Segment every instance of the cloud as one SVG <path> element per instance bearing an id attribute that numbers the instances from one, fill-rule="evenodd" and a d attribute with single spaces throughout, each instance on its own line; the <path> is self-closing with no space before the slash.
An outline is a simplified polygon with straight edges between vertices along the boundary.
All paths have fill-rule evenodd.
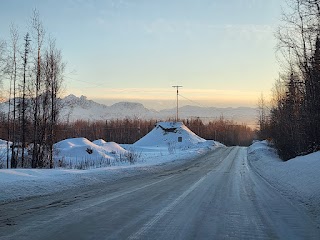
<path id="1" fill-rule="evenodd" d="M 159 109 L 174 107 L 176 103 L 176 89 L 169 87 L 165 88 L 115 88 L 95 87 L 83 89 L 78 88 L 70 89 L 66 92 L 66 96 L 71 93 L 79 96 L 83 95 L 88 97 L 90 99 L 107 104 L 111 104 L 122 101 L 139 102 L 150 108 Z M 206 107 L 218 106 L 221 107 L 238 107 L 242 106 L 255 107 L 258 99 L 262 92 L 254 91 L 246 91 L 223 89 L 204 89 L 196 88 L 196 89 L 184 87 L 179 90 L 179 101 L 180 105 L 190 105 Z"/>
<path id="2" fill-rule="evenodd" d="M 70 89 L 70 92 L 86 95 L 88 98 L 113 99 L 124 99 L 128 100 L 130 99 L 153 100 L 162 100 L 175 99 L 176 95 L 176 90 L 173 88 L 167 87 L 169 88 L 109 88 L 95 87 L 93 86 L 92 88 L 83 90 L 83 94 L 80 89 Z M 181 95 L 192 100 L 216 100 L 214 101 L 223 100 L 229 101 L 232 100 L 249 100 L 256 99 L 260 96 L 261 92 L 255 91 L 224 90 L 220 89 L 193 89 L 183 88 L 179 90 Z"/>
<path id="3" fill-rule="evenodd" d="M 226 37 L 232 39 L 241 39 L 249 41 L 259 41 L 268 39 L 273 38 L 275 29 L 272 25 L 244 24 L 212 24 L 204 22 L 194 21 L 171 21 L 161 18 L 160 18 L 148 23 L 141 23 L 144 30 L 147 34 L 149 34 L 161 37 L 168 36 L 175 34 L 183 35 L 189 38 L 189 39 L 202 37 L 206 35 L 213 35 L 222 34 Z"/>
<path id="4" fill-rule="evenodd" d="M 247 24 L 227 24 L 223 26 L 223 27 L 229 37 L 234 38 L 241 38 L 247 40 L 264 40 L 267 38 L 273 37 L 274 30 L 273 26 L 269 25 L 265 25 Z"/>

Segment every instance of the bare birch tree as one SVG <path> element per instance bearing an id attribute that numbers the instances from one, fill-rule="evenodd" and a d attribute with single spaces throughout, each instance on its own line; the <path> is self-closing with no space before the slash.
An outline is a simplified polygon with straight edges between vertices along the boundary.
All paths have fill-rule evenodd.
<path id="1" fill-rule="evenodd" d="M 13 101 L 12 108 L 13 108 L 12 113 L 12 121 L 11 125 L 12 127 L 11 134 L 10 134 L 12 138 L 11 155 L 11 168 L 15 168 L 17 167 L 18 155 L 18 149 L 16 150 L 15 148 L 17 144 L 16 125 L 17 127 L 16 120 L 16 113 L 17 109 L 16 98 L 17 87 L 18 61 L 17 56 L 18 58 L 18 44 L 19 36 L 17 28 L 12 24 L 10 27 L 10 35 L 11 39 L 10 44 L 10 55 L 9 62 L 8 67 L 9 65 L 10 85 L 10 89 L 9 98 L 10 100 L 12 95 L 12 103 Z M 10 127 L 10 109 L 8 113 L 9 129 Z M 9 100 L 9 106 L 10 104 L 11 100 L 10 102 Z"/>
<path id="2" fill-rule="evenodd" d="M 33 15 L 31 21 L 33 33 L 33 38 L 36 45 L 36 50 L 35 71 L 36 75 L 35 79 L 35 83 L 34 106 L 34 114 L 33 118 L 34 123 L 33 130 L 33 146 L 32 167 L 34 168 L 39 167 L 43 167 L 42 159 L 41 161 L 39 154 L 41 149 L 40 144 L 39 138 L 40 112 L 40 98 L 41 76 L 41 52 L 44 40 L 45 32 L 44 28 L 40 19 L 39 12 L 36 10 L 34 10 Z"/>

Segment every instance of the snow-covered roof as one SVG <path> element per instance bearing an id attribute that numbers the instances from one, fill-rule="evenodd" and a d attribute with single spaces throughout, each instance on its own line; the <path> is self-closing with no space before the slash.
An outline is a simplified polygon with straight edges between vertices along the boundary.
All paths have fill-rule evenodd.
<path id="1" fill-rule="evenodd" d="M 198 136 L 189 129 L 181 122 L 160 122 L 156 124 L 154 129 L 141 139 L 134 143 L 134 146 L 166 146 L 169 144 L 175 144 L 180 147 L 190 147 L 194 145 L 199 143 L 206 142 L 206 140 Z"/>
<path id="2" fill-rule="evenodd" d="M 158 126 L 159 126 L 163 129 L 171 129 L 176 128 L 174 129 L 181 128 L 184 124 L 181 122 L 159 122 L 155 125 Z"/>

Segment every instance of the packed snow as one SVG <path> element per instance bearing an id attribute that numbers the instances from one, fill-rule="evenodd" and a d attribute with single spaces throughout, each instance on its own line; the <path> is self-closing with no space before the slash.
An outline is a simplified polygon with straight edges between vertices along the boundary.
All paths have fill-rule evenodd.
<path id="1" fill-rule="evenodd" d="M 259 141 L 252 144 L 248 149 L 248 159 L 250 164 L 256 171 L 259 174 L 268 182 L 273 186 L 280 190 L 283 194 L 295 201 L 297 201 L 304 205 L 315 218 L 320 226 L 320 183 L 319 179 L 320 161 L 320 151 L 304 156 L 300 156 L 292 159 L 285 162 L 280 159 L 279 158 L 274 148 L 270 147 L 267 141 Z"/>
<path id="2" fill-rule="evenodd" d="M 218 146 L 223 146 L 222 144 L 209 140 L 202 139 L 191 131 L 182 123 L 167 123 L 163 122 L 157 124 L 153 130 L 134 144 L 120 144 L 113 142 L 107 142 L 102 139 L 98 139 L 92 142 L 85 138 L 70 138 L 59 142 L 54 145 L 54 151 L 55 169 L 0 169 L 0 201 L 6 201 L 33 196 L 42 195 L 65 190 L 71 187 L 81 186 L 84 184 L 92 184 L 98 181 L 105 180 L 110 180 L 125 176 L 129 174 L 137 174 L 141 171 L 149 171 L 162 165 L 186 161 L 202 154 Z M 6 141 L 0 141 L 0 151 L 6 151 Z M 2 159 L 3 165 L 5 168 L 5 159 Z"/>

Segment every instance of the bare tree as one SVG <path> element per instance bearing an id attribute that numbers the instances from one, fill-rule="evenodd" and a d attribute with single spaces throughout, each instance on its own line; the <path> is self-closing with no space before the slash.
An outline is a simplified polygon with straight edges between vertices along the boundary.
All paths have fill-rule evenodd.
<path id="1" fill-rule="evenodd" d="M 288 0 L 286 10 L 283 15 L 283 20 L 277 34 L 278 40 L 278 49 L 281 53 L 286 66 L 285 71 L 287 73 L 282 85 L 282 90 L 276 93 L 277 102 L 272 110 L 272 123 L 275 141 L 282 156 L 287 159 L 296 155 L 315 151 L 320 148 L 320 133 L 316 130 L 320 128 L 320 99 L 319 101 L 320 88 L 320 0 Z"/>
<path id="2" fill-rule="evenodd" d="M 33 168 L 40 167 L 44 167 L 39 155 L 40 148 L 39 133 L 39 129 L 40 119 L 39 121 L 40 113 L 40 98 L 41 76 L 41 51 L 44 40 L 45 32 L 44 28 L 40 19 L 39 12 L 36 10 L 34 10 L 33 15 L 31 21 L 33 33 L 33 37 L 35 41 L 36 45 L 36 50 L 37 54 L 35 64 L 35 71 L 36 75 L 35 80 L 35 84 L 34 107 L 34 117 L 33 122 L 34 120 L 33 137 L 33 147 L 32 166 Z"/>
<path id="3" fill-rule="evenodd" d="M 55 41 L 51 40 L 46 42 L 45 35 L 45 31 L 39 16 L 39 12 L 34 9 L 30 24 L 30 33 L 24 35 L 23 47 L 22 51 L 19 51 L 19 35 L 17 29 L 12 25 L 10 29 L 11 36 L 9 48 L 7 50 L 4 42 L 0 40 L 0 83 L 5 76 L 9 81 L 8 87 L 9 109 L 7 117 L 0 115 L 0 121 L 6 122 L 0 126 L 6 130 L 5 134 L 1 133 L 7 140 L 7 167 L 11 166 L 13 168 L 21 165 L 23 167 L 27 166 L 26 157 L 32 155 L 31 164 L 32 168 L 53 167 L 53 146 L 55 139 L 55 130 L 58 120 L 60 105 L 58 101 L 62 84 L 65 65 L 62 60 L 62 53 L 56 48 Z M 32 154 L 26 154 L 26 149 L 28 141 L 33 147 Z M 9 142 L 12 141 L 12 149 L 10 149 Z M 10 160 L 10 152 L 11 154 L 11 164 L 9 164 Z M 6 117 L 6 121 L 2 120 Z"/>
<path id="4" fill-rule="evenodd" d="M 19 36 L 17 28 L 12 24 L 10 27 L 11 44 L 10 47 L 11 57 L 7 60 L 9 60 L 9 69 L 8 69 L 10 77 L 10 88 L 9 99 L 11 98 L 11 92 L 12 94 L 13 107 L 12 114 L 13 112 L 12 123 L 12 130 L 10 135 L 12 136 L 11 161 L 11 168 L 15 168 L 17 167 L 18 155 L 18 148 L 16 152 L 15 147 L 17 143 L 16 126 L 16 102 L 17 80 L 17 76 L 18 72 L 17 66 L 18 62 L 17 58 L 18 54 L 18 44 Z M 9 107 L 8 117 L 8 121 L 10 122 L 10 109 Z M 9 100 L 9 105 L 10 105 L 11 100 L 10 102 Z M 9 127 L 10 127 L 10 123 L 9 122 Z"/>
<path id="5" fill-rule="evenodd" d="M 26 109 L 27 111 L 26 102 L 27 81 L 27 72 L 28 64 L 30 49 L 30 41 L 29 33 L 27 33 L 24 38 L 24 50 L 22 58 L 23 62 L 23 70 L 22 91 L 22 102 L 20 107 L 21 107 L 21 135 L 21 145 L 22 149 L 21 158 L 21 166 L 24 167 L 25 154 L 26 142 L 27 122 L 26 115 Z"/>
<path id="6" fill-rule="evenodd" d="M 3 86 L 3 79 L 5 63 L 5 57 L 6 47 L 6 43 L 5 41 L 0 39 L 0 98 L 2 98 L 2 94 L 3 94 L 2 90 Z"/>
<path id="7" fill-rule="evenodd" d="M 63 80 L 63 76 L 65 65 L 62 61 L 62 56 L 60 51 L 56 48 L 55 41 L 51 39 L 49 42 L 49 48 L 44 52 L 43 68 L 45 84 L 45 90 L 43 98 L 44 99 L 43 106 L 47 110 L 43 110 L 43 117 L 44 115 L 43 124 L 43 139 L 45 143 L 45 147 L 47 154 L 49 158 L 49 167 L 53 169 L 53 147 L 55 135 L 55 131 L 56 125 L 58 121 L 59 112 L 61 107 L 58 101 L 58 97 L 60 93 Z"/>
<path id="8" fill-rule="evenodd" d="M 268 126 L 269 128 L 269 116 L 268 118 L 269 112 L 268 107 L 265 99 L 262 93 L 259 99 L 258 100 L 258 116 L 259 134 L 261 139 L 265 139 L 269 137 Z"/>
<path id="9" fill-rule="evenodd" d="M 6 50 L 6 45 L 5 41 L 1 40 L 0 41 L 0 97 L 2 100 L 3 96 L 3 77 L 5 72 L 6 60 L 5 54 Z M 7 163 L 6 165 L 8 169 L 9 167 L 9 144 L 7 140 Z M 7 134 L 9 131 L 10 130 L 7 130 Z M 7 124 L 9 122 L 8 120 Z"/>

